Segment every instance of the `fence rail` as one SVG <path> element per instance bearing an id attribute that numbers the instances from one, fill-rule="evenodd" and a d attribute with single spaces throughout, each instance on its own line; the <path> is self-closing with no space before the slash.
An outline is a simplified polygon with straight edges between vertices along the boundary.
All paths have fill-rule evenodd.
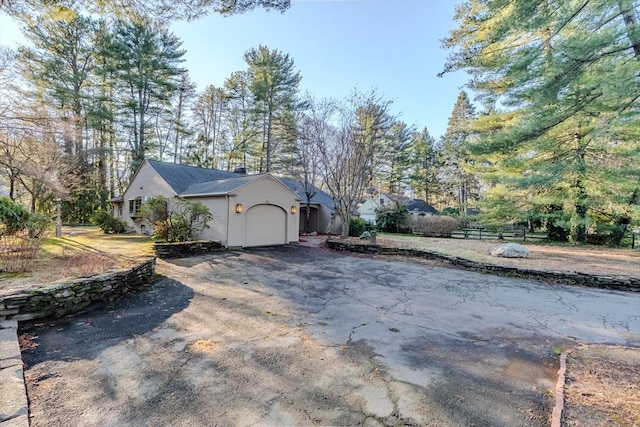
<path id="1" fill-rule="evenodd" d="M 523 230 L 514 230 L 498 232 L 494 231 L 488 231 L 484 229 L 476 228 L 465 228 L 457 230 L 452 233 L 452 238 L 473 239 L 503 240 L 520 241 L 538 241 L 543 240 L 547 237 L 545 233 L 534 233 Z"/>

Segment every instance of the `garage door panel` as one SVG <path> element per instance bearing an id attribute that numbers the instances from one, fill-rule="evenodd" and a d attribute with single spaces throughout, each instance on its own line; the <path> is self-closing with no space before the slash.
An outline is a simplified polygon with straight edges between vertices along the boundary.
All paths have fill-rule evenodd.
<path id="1" fill-rule="evenodd" d="M 247 210 L 245 221 L 245 247 L 279 245 L 287 243 L 286 224 L 286 212 L 278 206 L 270 205 L 256 205 Z"/>

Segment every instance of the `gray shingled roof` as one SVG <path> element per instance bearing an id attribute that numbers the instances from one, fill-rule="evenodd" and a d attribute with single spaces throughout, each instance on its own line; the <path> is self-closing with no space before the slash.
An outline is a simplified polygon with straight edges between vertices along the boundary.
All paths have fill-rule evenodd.
<path id="1" fill-rule="evenodd" d="M 418 199 L 412 199 L 406 206 L 409 211 L 414 211 L 428 213 L 435 215 L 439 212 L 425 201 Z"/>
<path id="2" fill-rule="evenodd" d="M 180 195 L 201 195 L 228 194 L 239 187 L 264 175 L 255 175 L 233 174 L 234 176 L 225 179 L 195 183 L 186 188 Z"/>
<path id="3" fill-rule="evenodd" d="M 404 196 L 385 193 L 385 195 L 395 202 L 399 203 L 405 206 L 409 212 L 420 212 L 434 214 L 438 214 L 438 211 L 426 202 L 426 201 L 418 199 L 412 199 L 408 197 Z"/>
<path id="4" fill-rule="evenodd" d="M 239 177 L 246 176 L 224 171 L 170 163 L 166 163 L 153 160 L 146 160 L 172 188 L 178 194 L 184 193 L 187 188 L 193 184 Z"/>
<path id="5" fill-rule="evenodd" d="M 332 196 L 315 187 L 316 192 L 311 199 L 311 203 L 319 204 L 325 207 L 331 211 L 331 212 L 335 211 L 335 204 Z M 281 182 L 297 194 L 300 199 L 300 204 L 303 205 L 306 203 L 307 199 L 305 193 L 304 186 L 298 181 L 292 178 L 279 178 Z"/>
<path id="6" fill-rule="evenodd" d="M 179 195 L 195 195 L 226 194 L 263 175 L 247 175 L 217 170 L 179 164 L 168 163 L 152 160 L 146 160 L 172 188 Z M 300 198 L 301 204 L 306 203 L 306 196 L 302 184 L 295 179 L 278 177 L 280 181 Z M 333 198 L 328 194 L 316 188 L 317 192 L 312 198 L 310 202 L 322 205 L 333 212 L 335 208 Z"/>

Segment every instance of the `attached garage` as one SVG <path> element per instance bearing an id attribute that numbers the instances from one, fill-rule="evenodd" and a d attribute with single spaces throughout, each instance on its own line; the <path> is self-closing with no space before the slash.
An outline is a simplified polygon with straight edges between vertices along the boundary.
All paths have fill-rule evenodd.
<path id="1" fill-rule="evenodd" d="M 245 232 L 244 247 L 269 246 L 287 244 L 287 212 L 280 207 L 274 205 L 260 204 L 251 207 L 246 213 L 245 220 Z"/>

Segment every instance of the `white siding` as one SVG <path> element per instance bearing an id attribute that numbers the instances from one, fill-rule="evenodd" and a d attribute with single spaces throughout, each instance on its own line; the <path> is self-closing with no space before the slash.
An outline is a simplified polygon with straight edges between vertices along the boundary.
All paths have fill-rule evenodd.
<path id="1" fill-rule="evenodd" d="M 194 201 L 199 201 L 207 207 L 214 218 L 209 223 L 209 228 L 205 229 L 195 238 L 202 240 L 220 241 L 226 247 L 228 238 L 227 231 L 227 224 L 229 213 L 227 197 L 192 198 L 188 199 Z"/>
<path id="2" fill-rule="evenodd" d="M 141 229 L 142 224 L 149 233 L 153 228 L 147 223 L 138 218 L 132 218 L 129 213 L 129 201 L 140 197 L 144 200 L 150 198 L 160 195 L 171 197 L 177 195 L 173 190 L 159 174 L 145 161 L 141 166 L 123 196 L 122 215 L 121 219 L 134 228 L 139 233 Z"/>

